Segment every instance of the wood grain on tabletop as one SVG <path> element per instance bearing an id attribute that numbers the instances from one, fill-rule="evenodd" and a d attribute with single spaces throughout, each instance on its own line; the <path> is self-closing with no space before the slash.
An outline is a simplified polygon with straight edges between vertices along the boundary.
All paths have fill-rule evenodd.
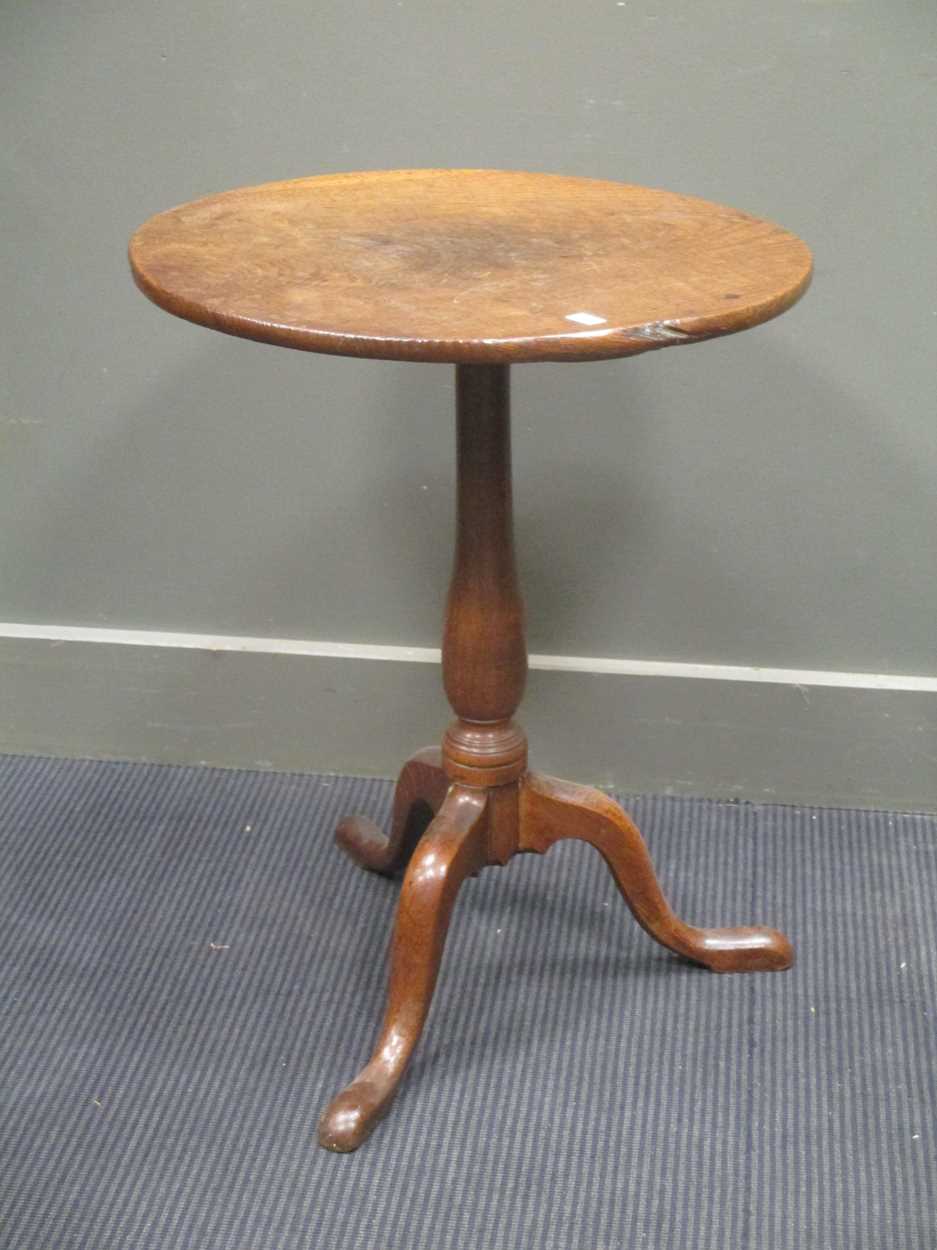
<path id="1" fill-rule="evenodd" d="M 146 295 L 172 314 L 235 335 L 314 352 L 415 361 L 508 363 L 612 358 L 735 332 L 770 319 L 791 306 L 807 287 L 811 272 L 810 250 L 795 234 L 739 210 L 667 191 L 580 177 L 491 170 L 402 170 L 323 175 L 232 190 L 161 212 L 142 225 L 131 240 L 130 257 L 135 280 Z"/>

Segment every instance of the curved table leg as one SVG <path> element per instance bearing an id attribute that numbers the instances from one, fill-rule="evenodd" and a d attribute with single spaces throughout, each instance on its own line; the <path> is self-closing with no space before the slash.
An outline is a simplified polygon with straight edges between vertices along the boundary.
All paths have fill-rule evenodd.
<path id="1" fill-rule="evenodd" d="M 635 918 L 651 937 L 676 953 L 719 972 L 787 969 L 793 963 L 793 950 L 787 937 L 768 927 L 698 928 L 686 924 L 673 913 L 658 883 L 649 852 L 636 826 L 620 807 L 601 791 L 529 772 L 522 785 L 519 849 L 542 852 L 563 838 L 579 838 L 591 844 L 602 854 Z"/>
<path id="2" fill-rule="evenodd" d="M 395 789 L 390 834 L 385 834 L 376 823 L 364 816 L 354 815 L 343 820 L 336 829 L 336 843 L 358 864 L 372 871 L 390 874 L 408 862 L 419 839 L 444 799 L 450 783 L 443 769 L 440 748 L 428 747 L 418 752 L 407 761 L 400 773 Z"/>
<path id="3" fill-rule="evenodd" d="M 319 1121 L 319 1143 L 332 1151 L 347 1152 L 358 1148 L 388 1109 L 422 1031 L 434 989 L 453 904 L 462 881 L 485 865 L 487 840 L 486 793 L 453 785 L 414 853 L 404 878 L 393 936 L 388 1001 L 382 1028 L 371 1060 L 354 1081 L 333 1100 Z"/>

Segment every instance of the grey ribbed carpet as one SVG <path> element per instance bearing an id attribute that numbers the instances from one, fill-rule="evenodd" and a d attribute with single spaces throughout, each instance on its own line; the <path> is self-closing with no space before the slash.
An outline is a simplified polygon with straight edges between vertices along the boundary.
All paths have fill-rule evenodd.
<path id="1" fill-rule="evenodd" d="M 762 922 L 782 925 L 797 943 L 798 963 L 791 973 L 718 977 L 672 958 L 638 930 L 596 853 L 574 842 L 484 873 L 462 889 L 428 1031 L 392 1113 L 357 1155 L 331 1156 L 313 1143 L 318 1110 L 366 1059 L 382 1010 L 385 951 L 398 885 L 357 869 L 332 848 L 331 827 L 351 808 L 385 815 L 392 786 L 380 781 L 144 765 L 0 757 L 2 925 L 0 980 L 0 1246 L 14 1250 L 265 1250 L 322 1247 L 338 1250 L 665 1250 L 934 1250 L 937 1234 L 937 820 L 918 816 L 646 798 L 631 801 L 673 903 L 686 918 L 703 923 Z"/>

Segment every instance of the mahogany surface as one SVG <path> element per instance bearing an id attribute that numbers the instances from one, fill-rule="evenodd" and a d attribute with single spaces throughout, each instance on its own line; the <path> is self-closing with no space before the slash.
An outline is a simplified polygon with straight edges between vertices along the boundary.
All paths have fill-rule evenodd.
<path id="1" fill-rule="evenodd" d="M 550 174 L 491 170 L 397 170 L 325 175 L 227 191 L 158 214 L 136 231 L 129 248 L 132 271 L 142 291 L 169 312 L 224 332 L 295 348 L 332 354 L 440 362 L 514 362 L 618 357 L 743 330 L 784 312 L 807 287 L 811 271 L 810 251 L 801 240 L 774 224 L 696 197 L 615 182 Z"/>
<path id="2" fill-rule="evenodd" d="M 806 245 L 778 227 L 702 200 L 621 184 L 543 174 L 430 170 L 332 175 L 233 191 L 159 214 L 141 227 L 131 242 L 131 265 L 140 289 L 170 312 L 232 334 L 320 352 L 456 363 L 457 509 L 455 555 L 443 637 L 443 681 L 455 715 L 439 747 L 414 754 L 400 772 L 388 834 L 360 815 L 347 818 L 336 831 L 337 842 L 358 864 L 385 874 L 406 866 L 392 942 L 387 1008 L 372 1058 L 321 1115 L 318 1140 L 332 1151 L 356 1150 L 391 1104 L 427 1018 L 455 897 L 465 878 L 522 852 L 544 852 L 564 837 L 582 839 L 601 852 L 638 924 L 664 947 L 714 971 L 769 971 L 790 967 L 794 954 L 785 935 L 765 927 L 697 928 L 676 917 L 663 895 L 641 834 L 621 808 L 600 791 L 528 772 L 526 735 L 513 719 L 524 689 L 527 667 L 523 604 L 514 564 L 508 366 L 515 361 L 578 360 L 627 355 L 745 329 L 780 313 L 797 299 L 809 282 L 811 263 Z"/>

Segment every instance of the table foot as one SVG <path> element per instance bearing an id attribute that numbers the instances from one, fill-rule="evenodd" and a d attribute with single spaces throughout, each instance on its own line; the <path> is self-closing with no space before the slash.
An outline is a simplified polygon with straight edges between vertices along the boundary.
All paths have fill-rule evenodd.
<path id="1" fill-rule="evenodd" d="M 354 1081 L 333 1100 L 320 1119 L 318 1133 L 320 1145 L 337 1152 L 349 1152 L 361 1145 L 390 1106 L 419 1037 L 431 1002 L 453 905 L 462 882 L 485 865 L 487 852 L 487 793 L 453 784 L 411 858 L 403 882 L 392 943 L 389 991 L 385 1018 L 371 1060 Z"/>
<path id="2" fill-rule="evenodd" d="M 640 925 L 659 943 L 678 954 L 718 972 L 767 971 L 787 969 L 793 962 L 793 949 L 785 935 L 768 927 L 696 928 L 681 921 L 670 908 L 658 882 L 649 852 L 635 824 L 613 800 L 598 790 L 529 772 L 521 784 L 519 849 L 544 852 L 561 839 L 574 838 L 588 842 L 601 853 L 613 875 L 620 892 Z"/>
<path id="3" fill-rule="evenodd" d="M 424 831 L 443 801 L 450 783 L 443 769 L 440 748 L 428 747 L 414 754 L 401 769 L 395 790 L 390 831 L 387 835 L 375 822 L 361 815 L 353 815 L 343 820 L 336 829 L 336 843 L 357 863 L 368 870 L 385 874 L 392 874 L 407 863 Z"/>

